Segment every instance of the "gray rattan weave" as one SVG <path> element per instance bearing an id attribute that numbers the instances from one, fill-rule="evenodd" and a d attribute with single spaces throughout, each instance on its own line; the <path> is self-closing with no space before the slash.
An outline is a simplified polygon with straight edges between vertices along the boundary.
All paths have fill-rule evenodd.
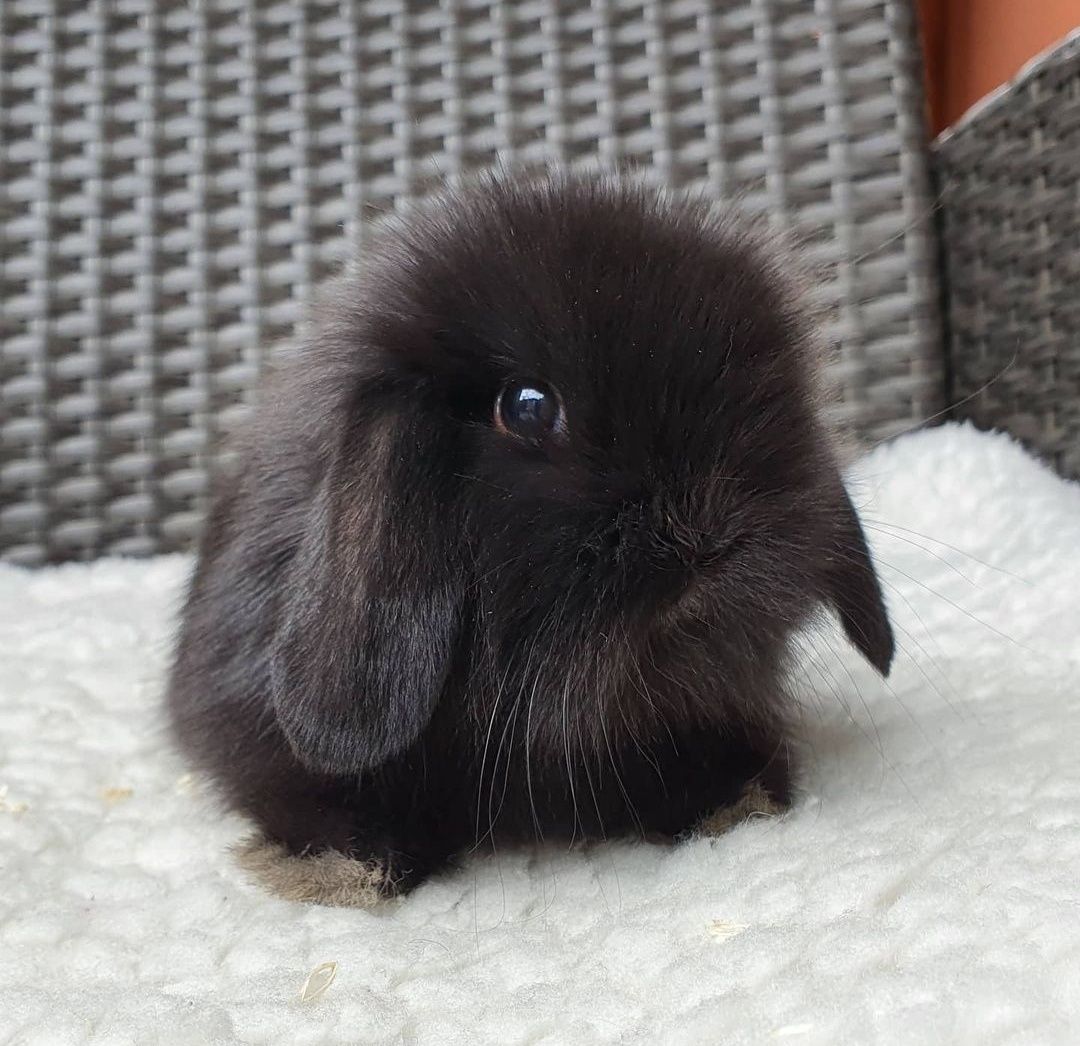
<path id="1" fill-rule="evenodd" d="M 953 397 L 955 402 L 972 397 L 957 410 L 980 424 L 1008 429 L 1045 455 L 1064 474 L 1080 477 L 1080 39 L 1078 35 L 1035 63 L 1006 90 L 984 104 L 935 146 L 942 191 Z"/>
<path id="2" fill-rule="evenodd" d="M 361 220 L 423 189 L 434 178 L 489 164 L 498 154 L 526 162 L 594 160 L 643 166 L 673 185 L 702 187 L 717 196 L 743 191 L 749 205 L 811 229 L 813 250 L 828 269 L 820 294 L 829 311 L 839 421 L 858 434 L 878 439 L 911 425 L 939 406 L 941 359 L 918 70 L 910 3 L 898 0 L 456 0 L 424 4 L 387 0 L 0 0 L 0 555 L 25 563 L 183 548 L 198 527 L 212 449 L 248 390 L 267 346 L 292 332 L 314 283 L 361 233 Z"/>

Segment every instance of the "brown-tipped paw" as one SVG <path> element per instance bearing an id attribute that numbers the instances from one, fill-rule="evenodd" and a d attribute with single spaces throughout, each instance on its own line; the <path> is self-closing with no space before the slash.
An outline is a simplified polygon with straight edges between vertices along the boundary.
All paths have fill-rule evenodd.
<path id="1" fill-rule="evenodd" d="M 365 860 L 354 858 L 335 850 L 325 850 L 317 853 L 300 855 L 290 853 L 283 845 L 255 835 L 237 844 L 232 848 L 233 857 L 250 878 L 268 891 L 285 900 L 341 907 L 371 908 L 398 894 L 401 881 L 387 860 L 375 857 Z"/>
<path id="2" fill-rule="evenodd" d="M 738 799 L 731 805 L 719 808 L 701 819 L 696 826 L 692 834 L 707 837 L 717 836 L 746 821 L 762 817 L 776 817 L 784 813 L 788 808 L 787 803 L 781 802 L 758 781 L 758 779 L 747 783 Z"/>

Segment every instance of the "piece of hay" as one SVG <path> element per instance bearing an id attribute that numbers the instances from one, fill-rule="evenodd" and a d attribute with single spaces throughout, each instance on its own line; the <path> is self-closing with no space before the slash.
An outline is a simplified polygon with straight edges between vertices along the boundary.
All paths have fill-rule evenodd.
<path id="1" fill-rule="evenodd" d="M 730 940 L 739 935 L 749 928 L 747 924 L 729 922 L 724 920 L 716 919 L 711 922 L 709 929 L 709 933 L 714 937 L 721 941 L 725 941 Z"/>
<path id="2" fill-rule="evenodd" d="M 253 836 L 235 845 L 231 851 L 238 864 L 252 879 L 278 897 L 291 901 L 341 907 L 372 908 L 394 892 L 394 885 L 384 865 L 378 861 L 363 862 L 331 850 L 312 855 L 298 856 L 290 853 L 280 844 L 271 842 L 260 836 Z"/>
<path id="3" fill-rule="evenodd" d="M 300 993 L 300 1001 L 307 1002 L 316 999 L 323 995 L 329 988 L 336 976 L 338 965 L 336 961 L 331 961 L 320 964 L 309 974 L 302 987 Z"/>
<path id="4" fill-rule="evenodd" d="M 109 787 L 102 790 L 101 795 L 104 802 L 108 805 L 112 806 L 131 798 L 133 794 L 133 789 L 129 787 Z"/>
<path id="5" fill-rule="evenodd" d="M 771 794 L 764 789 L 758 780 L 748 783 L 739 799 L 733 804 L 715 811 L 701 820 L 696 829 L 696 834 L 704 836 L 714 836 L 719 835 L 752 818 L 761 817 L 776 817 L 785 812 L 785 808 L 775 801 Z"/>
<path id="6" fill-rule="evenodd" d="M 8 800 L 8 786 L 4 785 L 0 787 L 0 813 L 10 813 L 17 816 L 27 811 L 30 808 L 26 802 Z"/>
<path id="7" fill-rule="evenodd" d="M 771 1038 L 778 1039 L 801 1036 L 811 1033 L 815 1027 L 813 1023 L 805 1023 L 785 1025 L 774 1030 Z"/>

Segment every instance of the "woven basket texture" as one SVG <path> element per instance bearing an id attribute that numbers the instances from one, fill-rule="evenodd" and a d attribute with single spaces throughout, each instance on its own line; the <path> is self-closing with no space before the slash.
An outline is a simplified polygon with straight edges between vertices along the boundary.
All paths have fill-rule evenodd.
<path id="1" fill-rule="evenodd" d="M 141 554 L 189 547 L 205 506 L 207 471 L 272 345 L 294 333 L 316 282 L 362 240 L 364 221 L 446 179 L 502 158 L 528 163 L 596 161 L 641 167 L 668 184 L 745 197 L 746 206 L 806 232 L 812 258 L 824 266 L 819 293 L 833 350 L 834 415 L 842 428 L 872 441 L 908 428 L 941 406 L 943 385 L 932 204 L 912 9 L 907 0 L 449 0 L 426 4 L 389 0 L 0 0 L 0 556 L 29 565 L 113 553 Z"/>
<path id="2" fill-rule="evenodd" d="M 1039 61 L 1007 89 L 976 110 L 935 147 L 935 160 L 942 198 L 944 256 L 947 275 L 951 400 L 960 404 L 956 411 L 984 426 L 1006 428 L 1042 454 L 1064 475 L 1080 477 L 1080 36 L 1076 36 Z"/>

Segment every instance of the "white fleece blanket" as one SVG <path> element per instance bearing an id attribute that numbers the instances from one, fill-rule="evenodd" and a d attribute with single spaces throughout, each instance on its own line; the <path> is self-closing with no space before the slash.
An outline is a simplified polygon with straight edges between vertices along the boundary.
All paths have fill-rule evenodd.
<path id="1" fill-rule="evenodd" d="M 172 620 L 190 561 L 179 557 L 24 572 L 0 567 L 0 1041 L 19 1043 L 549 1043 L 1078 1043 L 1080 1032 L 1080 489 L 1039 466 L 1007 438 L 949 427 L 908 436 L 864 458 L 851 477 L 879 559 L 902 649 L 892 680 L 883 684 L 834 636 L 816 638 L 817 664 L 807 663 L 806 759 L 800 800 L 788 816 L 747 822 L 720 839 L 666 849 L 622 843 L 573 852 L 507 853 L 429 882 L 410 897 L 374 912 L 297 906 L 268 896 L 244 880 L 225 850 L 246 826 L 214 811 L 164 740 L 158 706 Z M 300 996 L 310 972 L 336 963 L 332 984 L 325 973 Z"/>

